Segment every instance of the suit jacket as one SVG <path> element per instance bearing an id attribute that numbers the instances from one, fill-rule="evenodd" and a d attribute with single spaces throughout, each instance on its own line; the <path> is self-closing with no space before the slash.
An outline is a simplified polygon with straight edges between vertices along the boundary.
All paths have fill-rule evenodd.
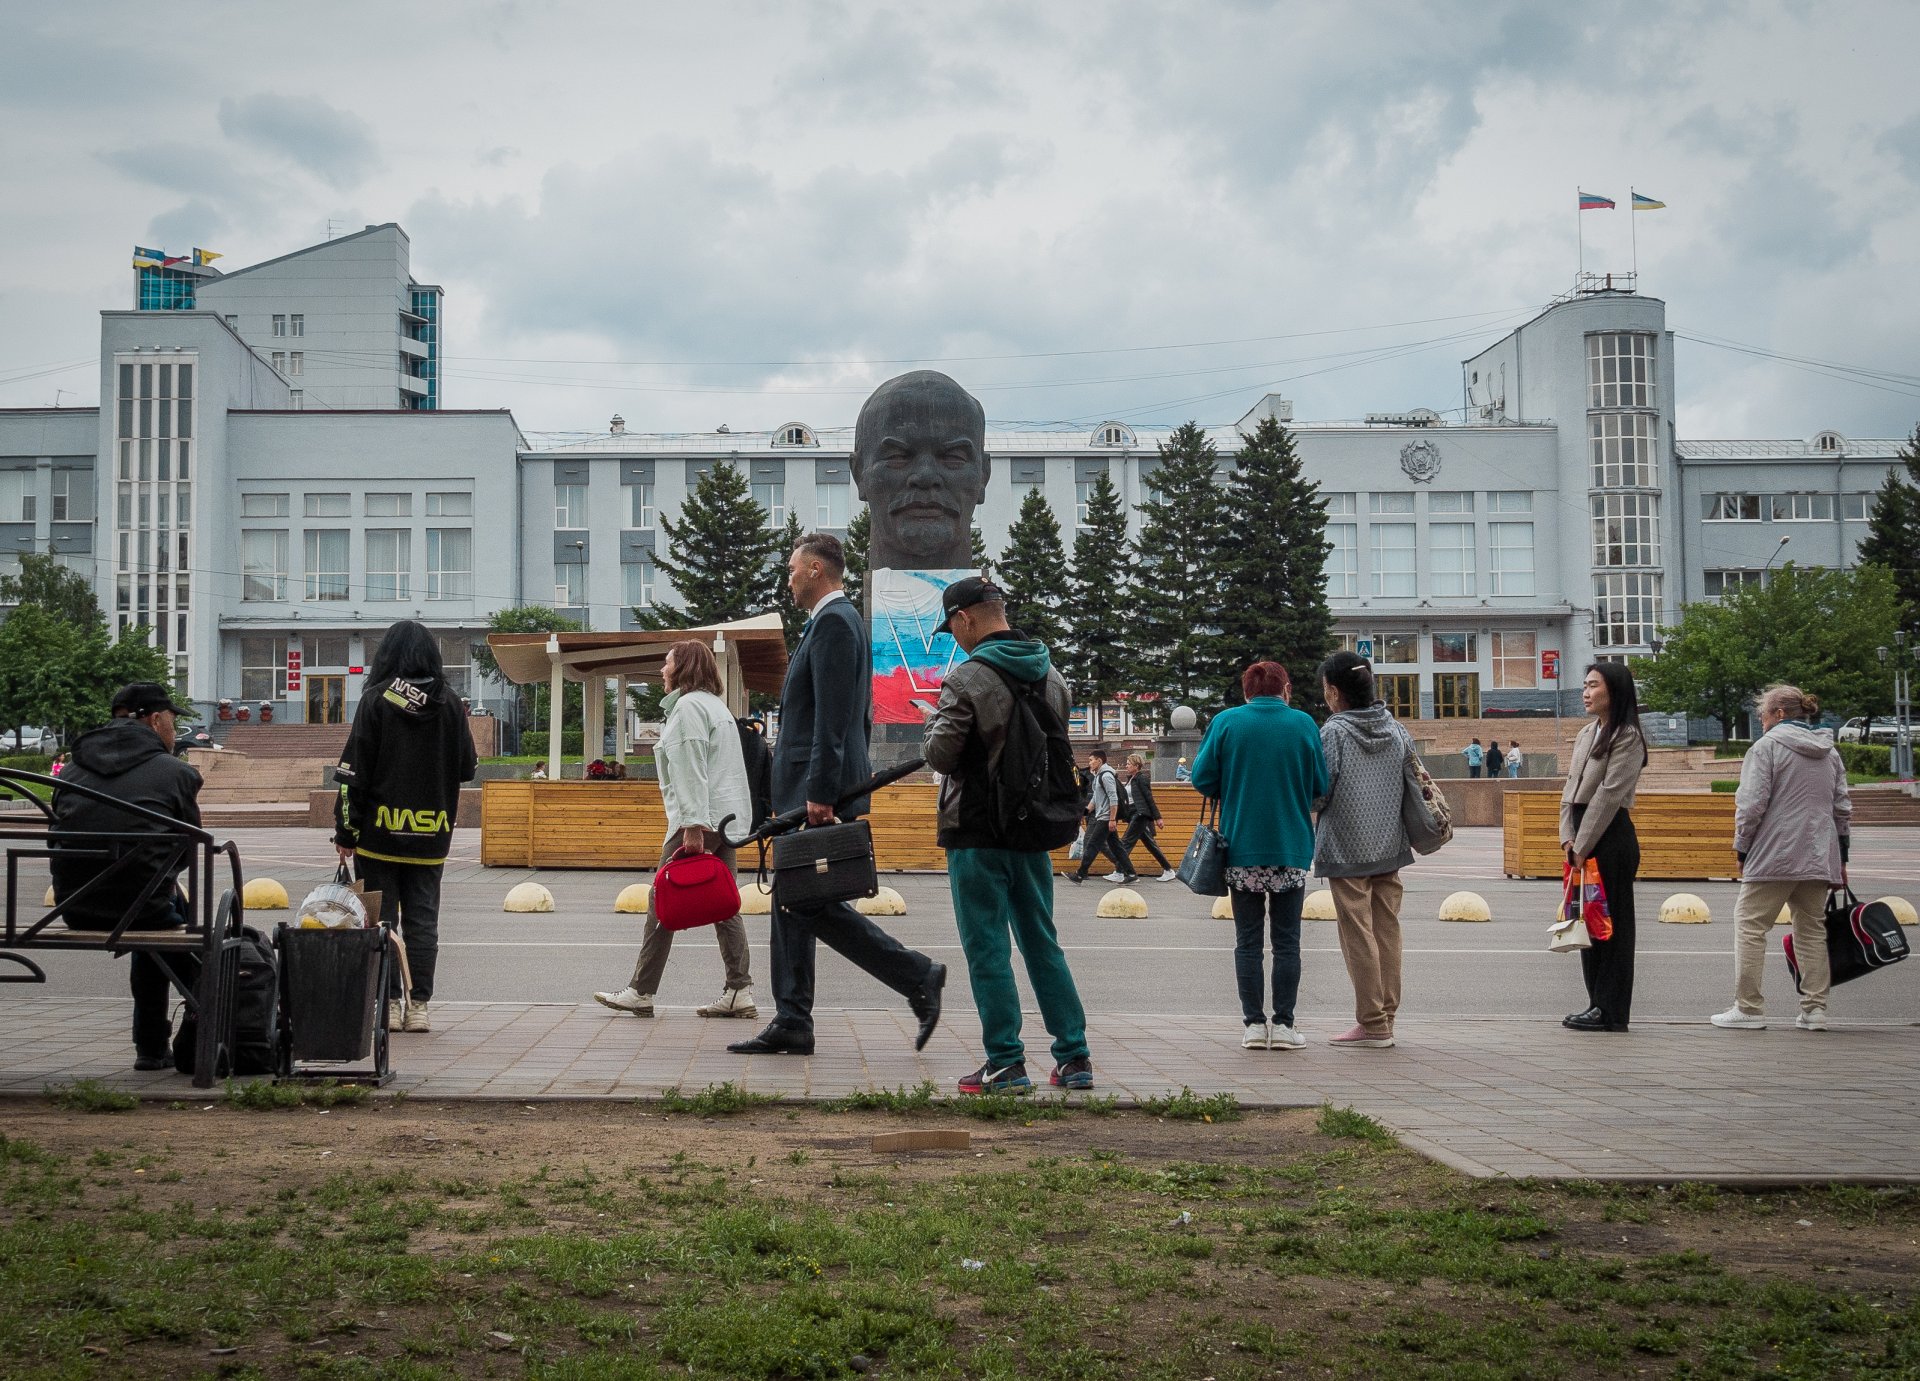
<path id="1" fill-rule="evenodd" d="M 773 808 L 778 814 L 800 808 L 810 801 L 830 804 L 871 777 L 868 743 L 872 720 L 870 643 L 864 620 L 850 599 L 835 599 L 812 617 L 791 659 L 781 695 L 779 737 L 773 752 Z M 870 801 L 866 797 L 838 812 L 843 820 L 866 813 Z"/>

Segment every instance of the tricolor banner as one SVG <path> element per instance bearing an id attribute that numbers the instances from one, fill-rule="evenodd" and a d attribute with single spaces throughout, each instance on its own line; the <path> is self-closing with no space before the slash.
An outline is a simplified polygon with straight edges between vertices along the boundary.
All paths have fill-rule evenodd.
<path id="1" fill-rule="evenodd" d="M 1612 199 L 1602 196 L 1578 191 L 1578 209 L 1582 211 L 1596 209 L 1616 209 L 1616 202 Z"/>

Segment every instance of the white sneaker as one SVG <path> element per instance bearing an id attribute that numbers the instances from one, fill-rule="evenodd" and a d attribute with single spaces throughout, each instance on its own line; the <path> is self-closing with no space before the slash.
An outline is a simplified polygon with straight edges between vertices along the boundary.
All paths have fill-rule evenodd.
<path id="1" fill-rule="evenodd" d="M 1269 1027 L 1265 1022 L 1260 1023 L 1248 1023 L 1244 1029 L 1242 1049 L 1269 1049 Z"/>
<path id="2" fill-rule="evenodd" d="M 653 1014 L 653 994 L 640 994 L 630 985 L 615 993 L 597 992 L 593 994 L 595 1000 L 602 1005 L 615 1010 L 626 1012 L 637 1017 L 651 1018 Z"/>
<path id="3" fill-rule="evenodd" d="M 1824 1031 L 1828 1030 L 1825 1009 L 1817 1008 L 1799 1014 L 1796 1018 L 1795 1024 L 1798 1029 L 1813 1031 Z"/>
<path id="4" fill-rule="evenodd" d="M 396 1032 L 404 1030 L 404 1003 L 398 1000 L 389 1000 L 384 1003 L 385 1008 L 384 1017 L 386 1030 L 390 1032 Z"/>
<path id="5" fill-rule="evenodd" d="M 1304 1048 L 1307 1042 L 1304 1036 L 1293 1027 L 1275 1022 L 1271 1027 L 1271 1033 L 1269 1041 L 1269 1048 L 1279 1050 L 1291 1050 Z"/>
<path id="6" fill-rule="evenodd" d="M 1103 880 L 1112 883 L 1117 883 L 1124 882 L 1126 879 L 1124 875 L 1116 871 L 1103 876 Z"/>
<path id="7" fill-rule="evenodd" d="M 1163 872 L 1157 880 L 1161 882 L 1171 882 L 1177 880 L 1177 871 L 1170 869 L 1163 871 Z"/>
<path id="8" fill-rule="evenodd" d="M 429 1022 L 429 1004 L 424 1001 L 408 1001 L 400 1030 L 409 1033 L 427 1033 L 431 1030 Z"/>
<path id="9" fill-rule="evenodd" d="M 1710 1017 L 1712 1024 L 1719 1028 L 1757 1030 L 1766 1029 L 1768 1023 L 1764 1015 L 1744 1013 L 1737 1005 Z"/>
<path id="10" fill-rule="evenodd" d="M 726 1018 L 751 1019 L 757 1017 L 757 1009 L 750 989 L 724 989 L 719 999 L 696 1009 L 697 1015 L 709 1018 Z"/>

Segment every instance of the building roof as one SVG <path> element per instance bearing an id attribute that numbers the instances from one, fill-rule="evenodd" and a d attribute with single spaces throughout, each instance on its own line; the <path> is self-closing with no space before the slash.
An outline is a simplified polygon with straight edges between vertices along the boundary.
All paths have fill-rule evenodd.
<path id="1" fill-rule="evenodd" d="M 361 231 L 342 235 L 266 260 L 240 268 L 224 271 L 212 268 L 213 281 L 225 281 L 315 252 L 337 246 L 382 230 L 392 229 L 400 234 L 403 239 L 407 239 L 406 232 L 396 223 L 389 222 L 367 226 Z"/>
<path id="2" fill-rule="evenodd" d="M 1677 440 L 1676 453 L 1683 459 L 1718 460 L 1867 458 L 1871 459 L 1892 458 L 1908 443 L 1904 439 L 1862 438 L 1840 438 L 1838 449 L 1821 449 L 1815 440 Z"/>
<path id="3" fill-rule="evenodd" d="M 743 620 L 697 628 L 621 632 L 491 633 L 486 640 L 504 677 L 517 684 L 542 684 L 550 678 L 557 653 L 565 678 L 578 682 L 597 676 L 658 682 L 671 644 L 691 638 L 724 638 L 737 652 L 746 690 L 776 694 L 783 686 L 787 664 L 784 628 L 778 614 L 766 614 Z"/>

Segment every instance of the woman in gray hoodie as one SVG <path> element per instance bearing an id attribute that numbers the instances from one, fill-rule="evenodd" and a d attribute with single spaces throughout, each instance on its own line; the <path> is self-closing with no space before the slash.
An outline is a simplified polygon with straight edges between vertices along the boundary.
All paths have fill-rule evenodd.
<path id="1" fill-rule="evenodd" d="M 1339 943 L 1355 992 L 1357 1025 L 1330 1040 L 1332 1045 L 1351 1048 L 1383 1048 L 1395 1045 L 1394 1022 L 1401 994 L 1400 870 L 1414 859 L 1400 816 L 1407 769 L 1414 750 L 1409 734 L 1376 699 L 1371 664 L 1353 652 L 1341 651 L 1328 658 L 1320 670 L 1324 697 L 1333 713 L 1319 731 L 1332 785 L 1317 803 L 1314 871 L 1328 880 L 1336 913 Z"/>
<path id="2" fill-rule="evenodd" d="M 1792 916 L 1795 954 L 1801 970 L 1800 1012 L 1795 1023 L 1801 1030 L 1825 1030 L 1829 975 L 1824 909 L 1829 888 L 1844 883 L 1851 805 L 1845 768 L 1828 731 L 1813 727 L 1821 711 L 1818 699 L 1786 684 L 1764 690 L 1758 706 L 1763 733 L 1743 759 L 1736 799 L 1735 848 L 1742 865 L 1742 884 L 1736 904 L 1736 1004 L 1711 1018 L 1715 1026 L 1738 1029 L 1765 1028 L 1762 985 L 1767 939 L 1783 906 Z"/>

